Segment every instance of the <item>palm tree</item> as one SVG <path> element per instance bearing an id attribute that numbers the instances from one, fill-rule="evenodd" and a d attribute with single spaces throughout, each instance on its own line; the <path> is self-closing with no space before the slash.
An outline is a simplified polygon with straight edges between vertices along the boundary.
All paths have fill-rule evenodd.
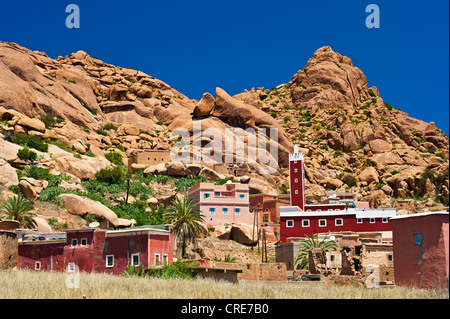
<path id="1" fill-rule="evenodd" d="M 164 217 L 167 222 L 173 225 L 175 235 L 181 243 L 182 247 L 182 259 L 185 256 L 187 243 L 191 240 L 196 246 L 197 242 L 196 239 L 199 234 L 206 233 L 206 230 L 202 224 L 203 220 L 203 216 L 200 212 L 193 200 L 183 197 L 185 198 L 177 198 L 172 201 L 172 204 L 164 214 Z"/>
<path id="2" fill-rule="evenodd" d="M 330 251 L 336 251 L 337 247 L 337 243 L 331 239 L 328 235 L 323 238 L 319 240 L 319 234 L 314 234 L 311 236 L 306 236 L 306 238 L 300 241 L 300 247 L 299 251 L 295 257 L 294 262 L 294 269 L 309 269 L 308 251 L 313 248 L 326 249 Z"/>
<path id="3" fill-rule="evenodd" d="M 14 196 L 2 201 L 2 203 L 0 206 L 0 213 L 4 213 L 2 219 L 16 220 L 20 223 L 20 227 L 27 228 L 33 228 L 37 226 L 37 224 L 33 217 L 37 215 L 33 213 L 28 212 L 33 209 L 33 203 L 21 196 Z"/>
<path id="4" fill-rule="evenodd" d="M 33 164 L 33 165 L 26 166 L 24 169 L 24 175 L 28 177 L 30 177 L 34 179 L 40 179 L 40 168 L 37 166 Z"/>

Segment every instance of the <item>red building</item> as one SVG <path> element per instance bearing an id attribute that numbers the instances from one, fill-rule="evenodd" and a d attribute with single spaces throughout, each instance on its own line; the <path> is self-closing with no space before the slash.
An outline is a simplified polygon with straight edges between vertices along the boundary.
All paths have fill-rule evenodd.
<path id="1" fill-rule="evenodd" d="M 302 237 L 316 233 L 349 231 L 358 232 L 370 232 L 375 231 L 384 233 L 384 240 L 388 241 L 392 239 L 392 226 L 390 218 L 396 215 L 396 209 L 375 209 L 353 208 L 358 205 L 349 205 L 348 198 L 344 196 L 342 202 L 340 197 L 331 197 L 323 198 L 322 203 L 316 204 L 306 204 L 305 187 L 305 178 L 303 154 L 298 153 L 298 147 L 294 146 L 294 154 L 289 154 L 290 184 L 290 206 L 279 207 L 280 225 L 280 242 L 285 244 L 287 237 Z"/>
<path id="2" fill-rule="evenodd" d="M 428 212 L 392 217 L 393 229 L 394 275 L 396 285 L 400 286 L 417 287 L 429 289 L 442 288 L 448 287 L 449 269 L 449 212 Z"/>
<path id="3" fill-rule="evenodd" d="M 20 230 L 19 235 L 17 267 L 21 269 L 29 269 L 39 271 L 43 270 L 61 272 L 67 270 L 74 270 L 76 266 L 81 272 L 103 272 L 121 275 L 128 265 L 142 266 L 147 268 L 161 264 L 173 262 L 173 237 L 172 228 L 168 226 L 157 226 L 153 225 L 113 230 L 98 230 L 94 228 L 89 228 L 74 230 L 69 230 L 59 233 L 38 233 L 27 230 Z"/>
<path id="4" fill-rule="evenodd" d="M 261 225 L 263 223 L 280 223 L 279 212 L 279 208 L 283 206 L 290 206 L 290 195 L 281 195 L 259 194 L 254 194 L 249 196 L 249 203 L 250 209 L 259 214 L 259 221 L 258 225 Z"/>
<path id="5" fill-rule="evenodd" d="M 389 219 L 395 215 L 395 209 L 381 210 L 367 209 L 369 210 L 359 209 L 337 210 L 327 211 L 301 212 L 296 206 L 280 207 L 280 243 L 286 243 L 288 237 L 299 237 L 310 236 L 317 233 L 350 231 L 355 232 L 379 232 L 383 234 L 383 242 L 392 241 L 392 223 Z"/>

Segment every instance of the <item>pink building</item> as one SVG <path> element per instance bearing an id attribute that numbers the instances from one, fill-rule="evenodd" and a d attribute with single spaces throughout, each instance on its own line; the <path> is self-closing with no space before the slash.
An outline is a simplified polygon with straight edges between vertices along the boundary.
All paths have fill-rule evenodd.
<path id="1" fill-rule="evenodd" d="M 50 271 L 61 272 L 78 268 L 80 272 L 103 272 L 121 275 L 128 265 L 142 266 L 148 268 L 161 264 L 173 262 L 173 235 L 171 226 L 157 225 L 126 228 L 118 230 L 104 230 L 92 228 L 69 230 L 58 233 L 39 233 L 27 230 L 19 230 L 18 253 L 17 268 L 22 269 L 27 269 L 39 271 Z"/>
<path id="2" fill-rule="evenodd" d="M 213 183 L 200 183 L 188 189 L 188 197 L 197 203 L 202 215 L 204 216 L 205 224 L 208 226 L 227 223 L 232 224 L 247 224 L 252 225 L 254 217 L 249 208 L 249 189 L 247 184 L 233 183 L 229 182 L 223 185 L 216 185 Z"/>

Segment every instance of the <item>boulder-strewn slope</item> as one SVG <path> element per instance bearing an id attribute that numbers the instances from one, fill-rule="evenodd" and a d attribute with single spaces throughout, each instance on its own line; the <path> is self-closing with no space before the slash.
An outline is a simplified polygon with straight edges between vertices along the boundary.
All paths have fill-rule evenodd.
<path id="1" fill-rule="evenodd" d="M 4 168 L 0 179 L 4 184 L 19 183 L 12 177 L 15 168 L 21 168 L 26 164 L 17 159 L 16 153 L 21 147 L 6 140 L 8 134 L 22 133 L 52 140 L 64 145 L 65 151 L 51 144 L 48 152 L 40 153 L 40 166 L 55 172 L 68 173 L 79 179 L 92 178 L 98 169 L 114 166 L 103 157 L 112 149 L 123 156 L 125 166 L 128 158 L 141 149 L 170 149 L 180 138 L 172 132 L 181 128 L 189 132 L 189 142 L 199 145 L 210 154 L 212 137 L 194 131 L 194 125 L 201 126 L 202 132 L 210 128 L 217 128 L 225 136 L 226 129 L 232 129 L 231 136 L 243 143 L 245 152 L 269 148 L 273 140 L 269 135 L 265 140 L 266 145 L 252 145 L 247 137 L 239 136 L 243 129 L 278 128 L 278 155 L 275 171 L 250 174 L 241 179 L 251 185 L 252 191 L 279 192 L 288 188 L 287 156 L 297 143 L 305 154 L 307 189 L 309 195 L 318 195 L 327 189 L 336 190 L 350 188 L 362 199 L 393 205 L 395 199 L 408 197 L 426 199 L 425 203 L 431 210 L 442 203 L 448 205 L 448 176 L 449 138 L 433 124 L 418 120 L 384 102 L 376 87 L 370 87 L 364 73 L 347 57 L 335 52 L 329 47 L 319 48 L 289 82 L 268 90 L 263 88 L 251 89 L 232 97 L 219 87 L 214 96 L 206 93 L 200 101 L 193 100 L 161 81 L 140 71 L 110 65 L 81 51 L 52 60 L 44 53 L 29 50 L 13 43 L 0 42 L 0 134 L 0 165 Z M 225 176 L 210 171 L 212 163 L 203 163 L 197 167 L 185 165 L 181 168 L 217 179 Z M 177 172 L 178 176 L 190 175 L 177 169 L 137 167 L 150 172 Z M 45 116 L 49 115 L 58 120 L 50 125 L 44 125 Z M 231 152 L 233 160 L 241 159 L 235 145 Z M 253 168 L 266 167 L 257 163 L 248 163 Z"/>

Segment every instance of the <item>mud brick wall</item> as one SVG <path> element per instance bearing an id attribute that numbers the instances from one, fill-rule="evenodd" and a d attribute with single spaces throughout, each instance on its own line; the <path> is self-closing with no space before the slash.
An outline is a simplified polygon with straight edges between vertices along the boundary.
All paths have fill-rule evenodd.
<path id="1" fill-rule="evenodd" d="M 0 230 L 0 270 L 6 270 L 14 268 L 17 264 L 18 248 L 18 244 L 17 233 L 10 231 Z"/>
<path id="2" fill-rule="evenodd" d="M 241 263 L 235 263 L 213 262 L 211 266 L 213 267 L 222 268 L 243 269 L 243 273 L 238 274 L 238 280 L 266 281 L 287 281 L 287 269 L 285 263 L 247 263 L 249 264 Z"/>

